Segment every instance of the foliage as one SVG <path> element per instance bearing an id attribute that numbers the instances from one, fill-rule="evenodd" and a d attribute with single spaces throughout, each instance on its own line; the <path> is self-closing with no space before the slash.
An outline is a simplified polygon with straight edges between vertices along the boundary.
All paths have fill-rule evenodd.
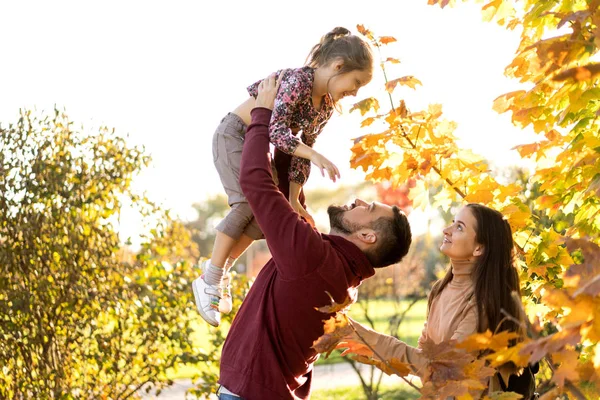
<path id="1" fill-rule="evenodd" d="M 387 96 L 392 104 L 390 112 L 383 112 L 379 99 L 371 98 L 360 101 L 353 107 L 367 117 L 361 124 L 372 132 L 357 138 L 354 143 L 352 164 L 354 168 L 363 168 L 370 180 L 390 182 L 394 186 L 413 180 L 417 183 L 410 195 L 416 208 L 428 200 L 428 189 L 442 185 L 444 189 L 434 196 L 433 206 L 447 210 L 452 201 L 483 203 L 502 212 L 511 224 L 518 249 L 526 310 L 530 320 L 530 339 L 513 347 L 494 341 L 488 343 L 486 359 L 493 367 L 511 361 L 518 365 L 541 361 L 538 388 L 547 399 L 566 393 L 576 398 L 597 398 L 600 387 L 600 284 L 600 139 L 598 118 L 600 114 L 599 67 L 595 61 L 600 44 L 600 0 L 513 1 L 493 0 L 482 6 L 483 19 L 495 21 L 508 29 L 522 28 L 521 42 L 514 58 L 506 68 L 506 75 L 523 83 L 525 89 L 501 95 L 494 101 L 493 108 L 499 112 L 512 112 L 512 122 L 518 127 L 532 129 L 541 136 L 538 142 L 515 147 L 521 157 L 531 159 L 536 165 L 530 177 L 505 185 L 489 173 L 485 160 L 457 146 L 453 132 L 455 123 L 442 119 L 442 106 L 432 104 L 425 110 L 412 112 L 404 101 L 393 102 L 392 94 L 405 84 L 414 89 L 419 80 L 411 76 L 386 81 Z M 468 378 L 455 381 L 426 379 L 421 393 L 426 396 L 432 383 L 438 393 L 448 393 L 468 386 Z M 359 30 L 380 51 L 391 39 L 376 36 L 369 30 L 359 25 Z M 455 368 L 456 376 L 467 376 L 466 364 Z M 452 0 L 428 0 L 443 7 L 456 2 Z M 500 398 L 509 394 L 489 393 L 490 398 Z M 460 393 L 460 398 L 472 398 L 473 394 Z M 388 58 L 381 63 L 383 71 L 390 62 Z M 467 351 L 481 348 L 468 346 Z M 538 193 L 532 196 L 531 187 Z"/>
<path id="2" fill-rule="evenodd" d="M 191 346 L 191 322 L 197 318 L 189 284 L 196 275 L 189 262 L 198 256 L 187 231 L 144 197 L 134 194 L 130 189 L 131 179 L 150 161 L 141 148 L 128 147 L 125 140 L 103 126 L 96 134 L 78 130 L 63 111 L 55 110 L 52 115 L 37 117 L 30 111 L 23 111 L 17 123 L 0 128 L 0 213 L 0 316 L 0 397 L 23 399 L 136 398 L 141 387 L 159 389 L 171 383 L 164 373 L 168 368 L 185 363 L 199 364 L 206 356 Z M 149 230 L 139 251 L 134 252 L 120 245 L 117 229 L 123 204 L 130 204 L 145 216 Z"/>

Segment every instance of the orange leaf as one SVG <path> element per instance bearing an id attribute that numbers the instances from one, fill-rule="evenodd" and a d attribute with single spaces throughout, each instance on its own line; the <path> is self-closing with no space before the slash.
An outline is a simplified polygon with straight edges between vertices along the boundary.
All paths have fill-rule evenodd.
<path id="1" fill-rule="evenodd" d="M 374 39 L 373 33 L 370 30 L 365 28 L 364 25 L 360 24 L 358 24 L 357 27 L 358 32 L 364 36 L 371 40 L 375 40 Z"/>
<path id="2" fill-rule="evenodd" d="M 382 36 L 384 37 L 380 37 L 379 40 L 380 43 L 385 45 L 391 43 L 398 41 L 393 37 L 389 36 Z"/>
<path id="3" fill-rule="evenodd" d="M 351 358 L 361 363 L 375 366 L 381 370 L 388 375 L 394 374 L 400 376 L 405 376 L 412 372 L 411 371 L 409 364 L 403 363 L 399 359 L 395 358 L 385 361 L 383 361 L 362 355 L 356 355 Z"/>
<path id="4" fill-rule="evenodd" d="M 513 150 L 517 150 L 522 158 L 524 158 L 529 156 L 537 152 L 540 148 L 540 143 L 533 143 L 529 144 L 519 145 L 512 148 Z"/>
<path id="5" fill-rule="evenodd" d="M 389 62 L 393 64 L 399 64 L 400 62 L 401 61 L 395 58 L 388 57 L 385 61 L 385 62 Z"/>
<path id="6" fill-rule="evenodd" d="M 348 322 L 348 318 L 343 314 L 337 314 L 324 322 L 324 334 L 313 342 L 312 348 L 318 353 L 325 353 L 326 357 L 334 350 L 341 339 L 351 334 L 354 331 Z"/>
<path id="7" fill-rule="evenodd" d="M 365 127 L 371 125 L 375 120 L 375 118 L 371 117 L 368 118 L 362 121 L 361 126 L 361 127 Z"/>

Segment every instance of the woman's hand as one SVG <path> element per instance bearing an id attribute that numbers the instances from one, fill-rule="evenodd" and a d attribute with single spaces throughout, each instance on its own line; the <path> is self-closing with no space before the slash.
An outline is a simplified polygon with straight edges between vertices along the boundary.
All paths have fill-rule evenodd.
<path id="1" fill-rule="evenodd" d="M 260 107 L 267 108 L 272 110 L 274 106 L 274 101 L 278 91 L 280 83 L 280 79 L 275 80 L 275 73 L 273 73 L 259 83 L 257 97 L 255 103 L 255 107 Z"/>
<path id="2" fill-rule="evenodd" d="M 313 164 L 315 164 L 320 170 L 323 177 L 326 171 L 330 179 L 334 182 L 336 182 L 336 179 L 340 178 L 340 173 L 338 168 L 330 161 L 318 152 L 313 151 L 310 159 Z"/>
<path id="3" fill-rule="evenodd" d="M 312 217 L 306 210 L 299 201 L 298 199 L 292 199 L 294 198 L 290 199 L 290 203 L 293 209 L 310 224 L 313 228 L 315 227 L 315 223 L 313 218 Z"/>

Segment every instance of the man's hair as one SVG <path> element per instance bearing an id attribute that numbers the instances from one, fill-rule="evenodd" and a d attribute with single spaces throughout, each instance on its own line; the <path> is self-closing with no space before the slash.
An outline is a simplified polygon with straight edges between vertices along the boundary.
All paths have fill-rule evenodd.
<path id="1" fill-rule="evenodd" d="M 408 252 L 412 239 L 411 230 L 407 218 L 404 214 L 397 206 L 392 206 L 394 217 L 380 217 L 371 224 L 371 229 L 375 230 L 377 234 L 377 245 L 365 252 L 365 254 L 374 268 L 386 267 L 390 265 L 398 263 Z"/>

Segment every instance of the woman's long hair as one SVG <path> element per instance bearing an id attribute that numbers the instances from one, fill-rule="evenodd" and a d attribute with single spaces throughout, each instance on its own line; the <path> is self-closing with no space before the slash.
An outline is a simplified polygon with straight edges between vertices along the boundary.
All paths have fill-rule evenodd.
<path id="1" fill-rule="evenodd" d="M 501 213 L 485 206 L 471 203 L 467 205 L 477 221 L 476 232 L 476 242 L 484 246 L 483 253 L 479 258 L 472 274 L 474 282 L 474 293 L 477 305 L 478 323 L 477 331 L 481 333 L 489 329 L 493 332 L 509 331 L 519 333 L 522 337 L 525 333 L 523 327 L 524 316 L 521 301 L 520 283 L 517 269 L 514 265 L 514 243 L 510 226 Z M 450 266 L 445 276 L 434 285 L 430 294 L 428 302 L 428 311 L 433 300 L 454 277 Z"/>

